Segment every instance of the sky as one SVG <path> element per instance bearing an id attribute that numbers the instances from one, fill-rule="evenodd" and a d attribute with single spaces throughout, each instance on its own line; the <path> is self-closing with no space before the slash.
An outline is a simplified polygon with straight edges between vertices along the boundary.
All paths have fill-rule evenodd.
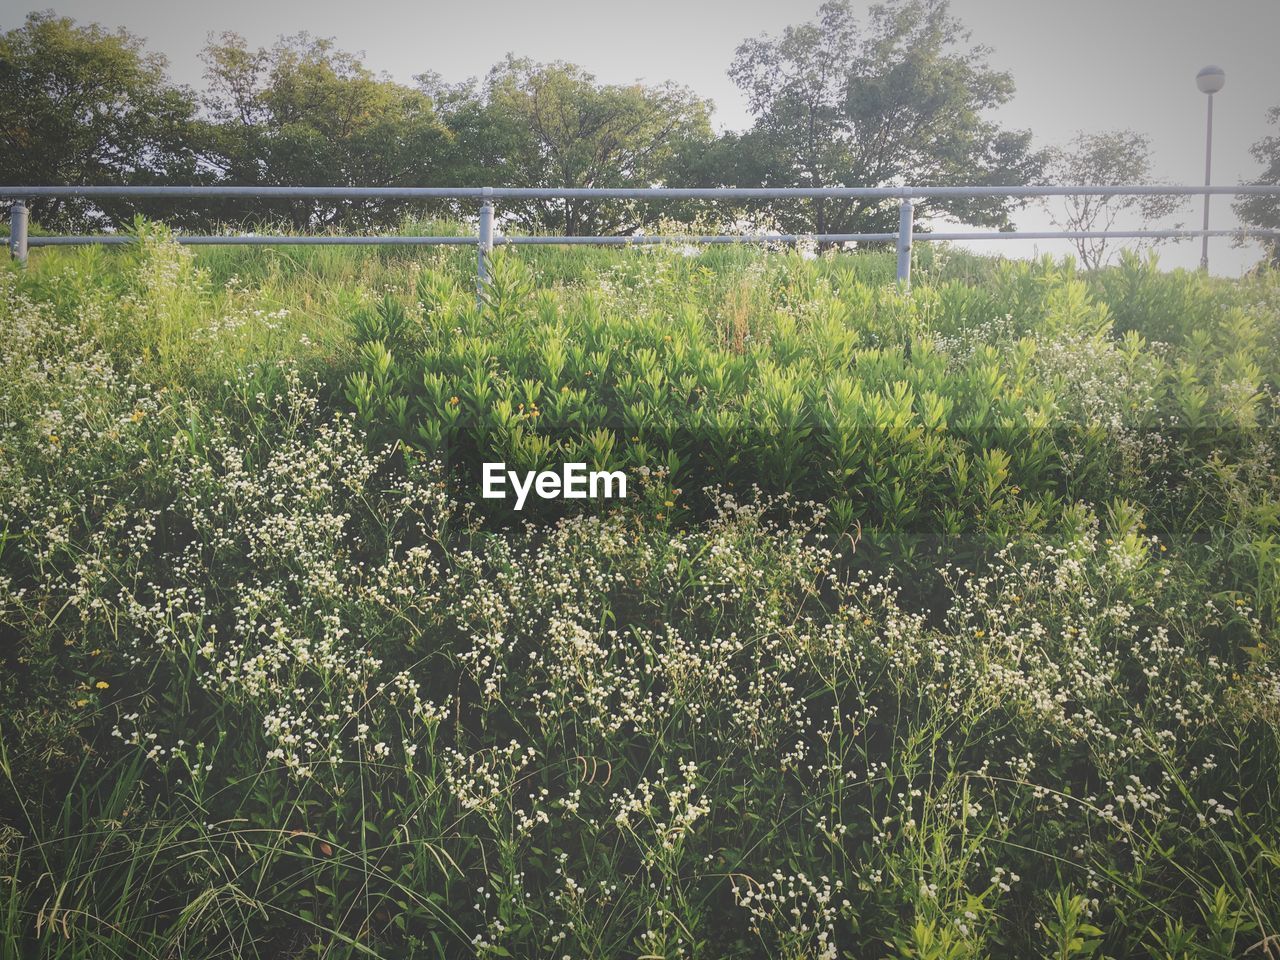
<path id="1" fill-rule="evenodd" d="M 746 104 L 726 74 L 738 43 L 813 17 L 818 0 L 593 0 L 487 0 L 483 3 L 431 0 L 200 0 L 53 0 L 30 7 L 27 0 L 0 0 L 0 29 L 17 26 L 29 10 L 49 8 L 82 21 L 129 29 L 169 58 L 174 80 L 199 87 L 204 69 L 197 55 L 212 34 L 232 30 L 258 46 L 299 30 L 334 38 L 342 49 L 364 52 L 368 66 L 406 83 L 418 73 L 434 71 L 451 81 L 482 75 L 508 52 L 541 60 L 572 60 L 610 83 L 678 81 L 713 101 L 718 129 L 742 129 L 751 123 Z M 1203 65 L 1217 64 L 1227 72 L 1226 87 L 1215 99 L 1213 181 L 1231 185 L 1257 176 L 1261 166 L 1249 156 L 1249 146 L 1267 133 L 1266 110 L 1280 104 L 1280 0 L 951 0 L 951 11 L 970 29 L 973 41 L 991 48 L 990 64 L 1011 73 L 1018 89 L 1014 99 L 992 115 L 1006 126 L 1031 129 L 1039 146 L 1063 145 L 1077 133 L 1128 128 L 1150 136 L 1156 178 L 1171 183 L 1200 184 L 1204 176 L 1205 96 L 1196 89 L 1194 76 Z M 1257 261 L 1257 248 L 1234 248 L 1229 238 L 1210 241 L 1213 272 L 1236 276 Z M 972 247 L 1017 255 L 1067 252 L 1066 243 L 1005 241 Z M 1168 266 L 1196 266 L 1200 243 L 1189 241 L 1161 248 L 1161 262 Z M 1213 227 L 1237 226 L 1228 198 L 1213 198 Z M 1026 210 L 1015 219 L 1022 229 L 1052 229 L 1044 212 Z M 1176 217 L 1190 226 L 1199 225 L 1201 200 L 1196 200 Z M 870 0 L 854 0 L 856 10 L 865 10 Z"/>

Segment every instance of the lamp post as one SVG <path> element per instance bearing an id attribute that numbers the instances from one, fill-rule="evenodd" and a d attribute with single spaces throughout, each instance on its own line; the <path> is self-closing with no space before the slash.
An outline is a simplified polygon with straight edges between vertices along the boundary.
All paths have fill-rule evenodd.
<path id="1" fill-rule="evenodd" d="M 1212 133 L 1213 121 L 1213 96 L 1222 89 L 1225 83 L 1225 71 L 1216 65 L 1209 65 L 1200 70 L 1196 77 L 1197 88 L 1207 96 L 1207 115 L 1205 165 L 1205 186 L 1209 188 L 1211 181 Z M 1201 269 L 1208 272 L 1208 239 L 1210 194 L 1206 192 L 1204 199 L 1203 225 Z"/>

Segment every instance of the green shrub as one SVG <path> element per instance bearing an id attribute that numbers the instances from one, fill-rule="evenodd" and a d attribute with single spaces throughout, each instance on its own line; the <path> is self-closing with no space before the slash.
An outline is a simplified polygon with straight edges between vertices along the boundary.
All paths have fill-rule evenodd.
<path id="1" fill-rule="evenodd" d="M 1279 564 L 1274 342 L 1280 325 L 1274 277 L 1222 284 L 1129 262 L 1099 273 L 930 253 L 910 297 L 893 290 L 889 256 L 734 250 L 535 251 L 497 258 L 484 304 L 476 306 L 470 252 L 213 251 L 190 258 L 155 231 L 126 254 L 38 251 L 26 273 L 0 272 L 0 957 L 108 956 L 1058 957 L 1262 955 L 1280 923 L 1280 813 L 1272 783 L 1280 757 Z M 482 514 L 468 470 L 490 456 L 527 469 L 567 458 L 625 468 L 635 480 L 630 501 L 566 516 Z"/>

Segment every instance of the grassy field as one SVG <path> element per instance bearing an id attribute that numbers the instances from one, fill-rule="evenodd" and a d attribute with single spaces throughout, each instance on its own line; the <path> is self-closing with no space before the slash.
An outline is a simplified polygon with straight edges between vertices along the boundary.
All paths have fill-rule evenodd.
<path id="1" fill-rule="evenodd" d="M 892 255 L 732 249 L 530 250 L 499 255 L 484 305 L 475 305 L 472 250 L 210 249 L 194 256 L 151 226 L 130 250 L 40 251 L 0 284 L 0 958 L 224 957 L 883 958 L 1280 957 L 1280 668 L 1275 635 L 1280 592 L 1280 277 L 1221 281 L 1132 258 L 1090 275 L 1058 262 L 1003 263 L 923 246 L 910 296 L 894 288 Z M 479 498 L 479 463 L 493 459 L 524 470 L 574 460 L 626 472 L 632 487 L 623 503 L 534 502 L 521 513 Z"/>

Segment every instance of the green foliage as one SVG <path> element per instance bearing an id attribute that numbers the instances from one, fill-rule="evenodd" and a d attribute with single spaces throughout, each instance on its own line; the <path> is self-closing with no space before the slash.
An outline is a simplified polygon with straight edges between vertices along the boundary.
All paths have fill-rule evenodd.
<path id="1" fill-rule="evenodd" d="M 238 35 L 226 34 L 203 51 L 209 85 L 205 100 L 208 117 L 192 135 L 204 160 L 227 182 L 244 185 L 426 186 L 439 182 L 450 137 L 425 93 L 376 76 L 357 56 L 335 49 L 332 42 L 302 34 L 278 42 L 273 48 L 252 50 Z M 212 208 L 204 215 L 241 219 L 287 219 L 297 230 L 338 224 L 358 228 L 397 226 L 405 217 L 405 204 L 371 201 L 320 205 L 310 202 L 255 202 Z"/>
<path id="2" fill-rule="evenodd" d="M 990 295 L 958 283 L 918 284 L 910 297 L 850 276 L 839 261 L 757 260 L 743 272 L 708 270 L 674 251 L 636 253 L 607 293 L 540 284 L 528 263 L 510 251 L 497 254 L 479 308 L 451 277 L 426 271 L 417 278 L 419 318 L 404 320 L 413 307 L 383 303 L 407 332 L 390 342 L 363 307 L 352 319 L 357 369 L 348 377 L 347 394 L 367 431 L 447 459 L 461 496 L 475 487 L 481 461 L 506 461 L 527 468 L 578 458 L 586 449 L 607 468 L 631 471 L 668 466 L 695 516 L 710 509 L 700 490 L 707 480 L 743 494 L 754 488 L 830 503 L 845 530 L 859 523 L 869 549 L 921 557 L 1003 545 L 1017 514 L 1065 502 L 1145 495 L 1154 472 L 1169 477 L 1231 450 L 1240 455 L 1258 436 L 1266 376 L 1251 358 L 1257 323 L 1244 308 L 1223 309 L 1215 287 L 1185 274 L 1165 275 L 1137 259 L 1088 281 L 1053 263 L 1000 265 L 984 280 Z M 1167 338 L 1165 307 L 1201 318 L 1190 343 L 1173 358 L 1141 339 L 1134 327 Z M 1151 506 L 1162 525 L 1211 522 L 1213 510 L 1173 491 Z M 1161 421 L 1175 425 L 1166 443 L 1154 444 L 1149 428 Z M 1129 332 L 1116 338 L 1117 319 Z"/>
<path id="3" fill-rule="evenodd" d="M 1061 184 L 1139 185 L 1152 184 L 1149 137 L 1130 130 L 1078 133 L 1067 147 L 1052 151 L 1049 167 L 1049 180 Z M 1171 196 L 1096 196 L 1082 195 L 1045 200 L 1052 220 L 1061 230 L 1084 233 L 1109 231 L 1127 214 L 1140 218 L 1140 222 L 1162 220 L 1186 205 L 1186 198 Z M 1078 237 L 1072 241 L 1083 265 L 1092 270 L 1108 262 L 1111 241 L 1104 237 Z"/>
<path id="4" fill-rule="evenodd" d="M 1239 199 L 1235 205 L 1236 213 L 1244 223 L 1261 229 L 1280 230 L 1280 198 L 1273 196 L 1252 196 Z M 1263 166 L 1263 172 L 1253 183 L 1261 185 L 1280 185 L 1280 135 L 1272 134 L 1261 138 L 1250 148 L 1254 159 Z M 1280 237 L 1270 237 L 1263 242 L 1267 262 L 1273 266 L 1280 265 Z M 1267 121 L 1273 126 L 1280 126 L 1280 107 L 1274 107 L 1267 112 Z"/>
<path id="5" fill-rule="evenodd" d="M 196 92 L 170 82 L 163 56 L 144 52 L 140 39 L 40 13 L 4 35 L 0 67 L 0 157 L 13 182 L 224 184 L 246 186 L 476 186 L 500 170 L 509 185 L 560 187 L 883 185 L 893 183 L 1025 183 L 1039 174 L 1044 158 L 1030 149 L 1030 133 L 1002 129 L 986 115 L 1012 96 L 1012 78 L 991 68 L 944 3 L 897 0 L 874 7 L 860 26 L 847 2 L 825 3 L 816 22 L 789 27 L 778 40 L 749 39 L 740 46 L 730 71 L 751 102 L 756 121 L 745 134 L 713 135 L 710 102 L 674 82 L 605 84 L 576 64 L 507 56 L 481 82 L 448 83 L 427 70 L 409 87 L 376 72 L 361 57 L 305 32 L 256 49 L 232 32 L 213 39 L 202 52 L 206 83 Z M 673 225 L 718 232 L 743 221 L 793 232 L 887 232 L 897 225 L 893 204 L 848 200 L 727 205 L 580 199 L 506 202 L 503 212 L 521 229 L 577 235 L 620 233 Z M 40 201 L 33 210 L 37 226 L 53 229 L 121 226 L 137 211 L 201 230 L 274 223 L 296 230 L 394 228 L 408 217 L 472 215 L 460 204 L 375 200 L 184 200 L 124 202 Z M 1013 205 L 999 198 L 921 200 L 920 214 L 943 214 L 976 225 L 1007 225 Z"/>
<path id="6" fill-rule="evenodd" d="M 502 169 L 507 182 L 532 187 L 602 187 L 649 186 L 678 174 L 685 154 L 711 140 L 710 103 L 677 84 L 602 84 L 580 66 L 562 62 L 538 63 L 511 55 L 493 68 L 480 89 L 443 88 L 437 77 L 422 77 L 424 87 L 446 103 L 448 121 L 455 134 L 457 164 L 450 176 L 461 185 L 492 180 L 491 170 Z M 581 235 L 624 233 L 672 212 L 629 202 L 558 199 L 504 204 L 504 210 L 523 228 L 556 234 Z"/>
<path id="7" fill-rule="evenodd" d="M 1280 325 L 1273 277 L 1218 283 L 1132 263 L 1085 277 L 1061 263 L 999 264 L 935 252 L 910 298 L 891 287 L 891 257 L 741 250 L 505 251 L 478 307 L 470 252 L 180 251 L 159 228 L 138 224 L 143 243 L 123 251 L 44 251 L 0 285 L 0 956 L 661 957 L 1228 957 L 1262 955 L 1280 925 L 1280 809 L 1272 785 L 1280 751 L 1275 370 L 1265 351 Z M 526 469 L 571 458 L 627 470 L 635 495 L 615 507 L 501 529 L 475 508 L 471 458 L 494 454 Z M 1204 318 L 1194 326 L 1163 315 L 1165 303 Z"/>
<path id="8" fill-rule="evenodd" d="M 983 49 L 968 46 L 968 35 L 944 3 L 897 0 L 872 7 L 865 24 L 859 24 L 848 0 L 831 0 L 820 7 L 815 21 L 787 27 L 779 37 L 749 39 L 739 46 L 729 73 L 747 97 L 756 121 L 746 134 L 726 136 L 718 159 L 720 182 L 803 187 L 832 184 L 887 185 L 891 183 L 1027 183 L 1040 172 L 1045 159 L 1030 150 L 1030 132 L 1003 130 L 984 114 L 1011 99 L 1013 78 L 988 66 Z M 893 232 L 899 214 L 892 204 L 860 200 L 817 200 L 812 205 L 770 204 L 768 210 L 788 232 Z M 1007 225 L 1011 205 L 1003 199 L 930 199 L 917 209 L 950 214 L 970 224 Z"/>
<path id="9" fill-rule="evenodd" d="M 1056 960 L 1075 960 L 1093 957 L 1102 945 L 1103 930 L 1087 921 L 1092 912 L 1089 900 L 1082 895 L 1073 895 L 1069 889 L 1063 889 L 1050 899 L 1052 914 L 1045 926 L 1049 942 L 1049 955 Z"/>
<path id="10" fill-rule="evenodd" d="M 189 136 L 197 105 L 194 94 L 169 82 L 165 57 L 144 51 L 141 40 L 125 31 L 109 32 L 96 25 L 80 26 L 70 19 L 47 12 L 29 14 L 22 26 L 0 33 L 0 169 L 7 184 L 148 184 L 169 179 L 189 182 L 196 175 L 195 152 Z M 32 218 L 45 228 L 73 232 L 128 222 L 133 206 L 125 200 L 93 205 L 82 200 L 45 198 L 31 201 Z"/>

